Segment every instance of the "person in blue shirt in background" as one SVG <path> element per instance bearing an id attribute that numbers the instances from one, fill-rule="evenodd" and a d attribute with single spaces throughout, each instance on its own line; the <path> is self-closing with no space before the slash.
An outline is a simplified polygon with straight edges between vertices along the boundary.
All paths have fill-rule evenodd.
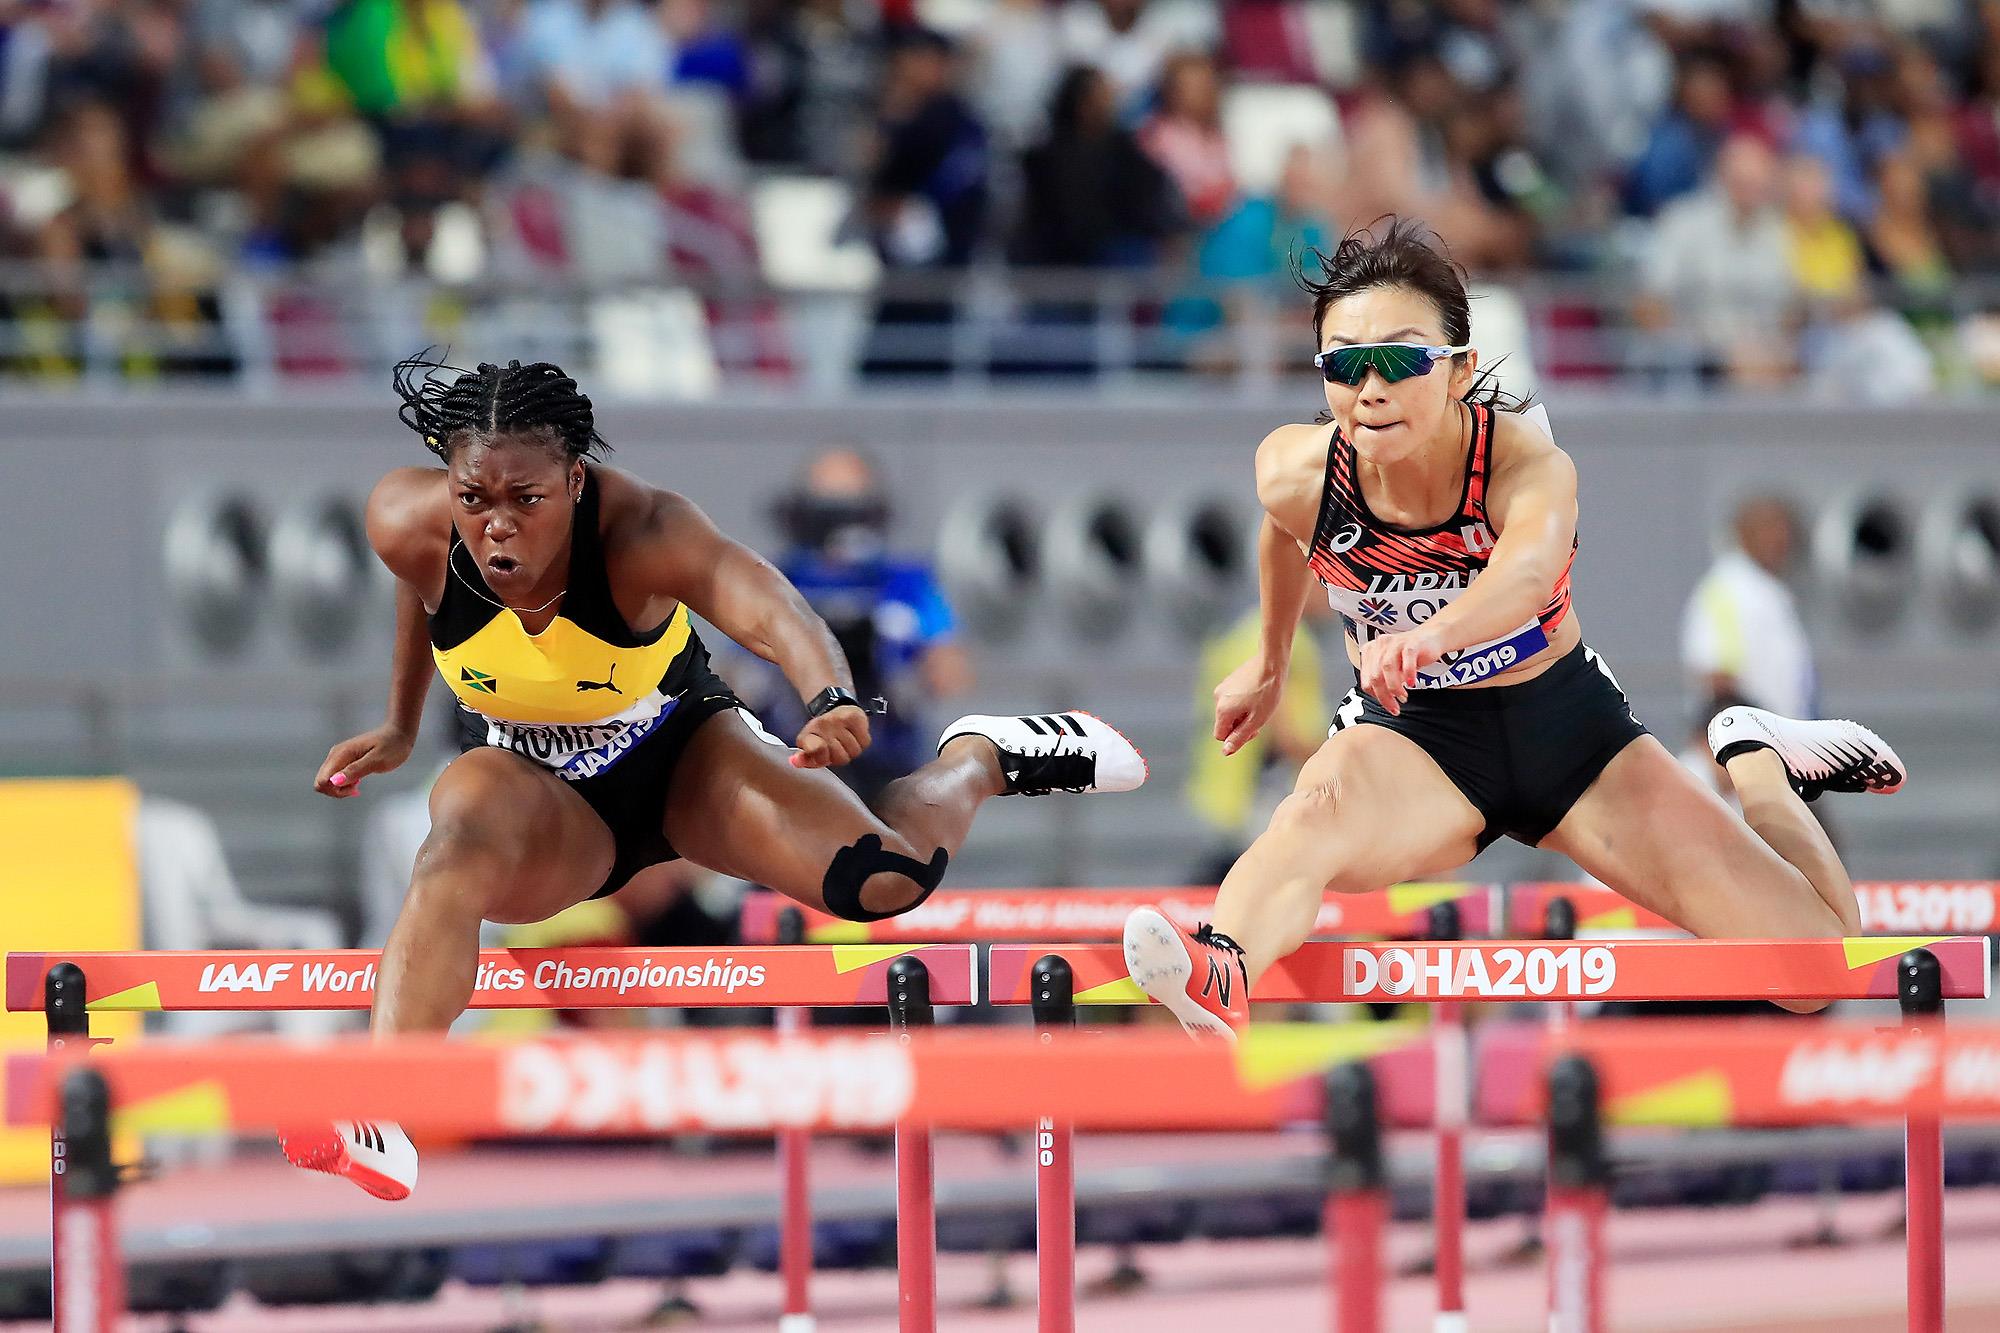
<path id="1" fill-rule="evenodd" d="M 874 720 L 870 748 L 837 773 L 865 798 L 932 754 L 926 718 L 932 704 L 970 691 L 974 676 L 968 655 L 956 639 L 956 621 L 927 560 L 887 549 L 892 507 L 871 462 L 854 448 L 834 448 L 816 457 L 805 471 L 798 487 L 777 499 L 772 512 L 787 542 L 778 566 L 833 632 L 852 667 L 858 696 L 888 700 L 888 714 Z M 786 691 L 774 692 L 796 708 Z"/>

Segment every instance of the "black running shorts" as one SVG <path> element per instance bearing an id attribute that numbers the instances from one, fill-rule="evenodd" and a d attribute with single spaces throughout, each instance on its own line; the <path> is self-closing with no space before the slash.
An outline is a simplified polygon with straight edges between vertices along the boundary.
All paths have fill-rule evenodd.
<path id="1" fill-rule="evenodd" d="M 1552 831 L 1615 755 L 1648 731 L 1634 719 L 1622 690 L 1597 654 L 1580 644 L 1542 674 L 1524 683 L 1477 688 L 1410 690 L 1399 714 L 1390 715 L 1374 698 L 1352 689 L 1337 710 L 1333 734 L 1355 725 L 1378 725 L 1406 736 L 1422 747 L 1487 822 L 1478 842 L 1481 850 L 1503 835 L 1532 846 Z"/>
<path id="2" fill-rule="evenodd" d="M 675 768 L 700 725 L 720 713 L 744 706 L 720 675 L 705 669 L 694 674 L 661 724 L 612 766 L 592 776 L 567 781 L 603 820 L 614 838 L 614 865 L 604 884 L 591 896 L 599 898 L 618 890 L 645 867 L 679 858 L 664 833 L 665 806 Z M 461 753 L 489 744 L 486 719 L 460 705 L 457 716 Z M 758 731 L 754 718 L 745 710 L 744 714 Z"/>

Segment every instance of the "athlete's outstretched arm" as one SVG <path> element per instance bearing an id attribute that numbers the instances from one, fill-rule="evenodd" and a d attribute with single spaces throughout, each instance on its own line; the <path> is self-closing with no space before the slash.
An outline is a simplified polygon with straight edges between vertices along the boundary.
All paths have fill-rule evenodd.
<path id="1" fill-rule="evenodd" d="M 444 544 L 437 536 L 449 527 L 449 518 L 441 518 L 436 469 L 400 468 L 386 476 L 372 491 L 365 515 L 370 544 L 396 578 L 396 622 L 388 703 L 384 725 L 334 745 L 316 775 L 315 790 L 337 798 L 354 795 L 363 776 L 396 769 L 408 758 L 418 737 L 424 704 L 432 676 L 424 589 L 440 596 Z"/>
<path id="2" fill-rule="evenodd" d="M 1260 445 L 1257 456 L 1257 492 L 1265 511 L 1258 542 L 1260 636 L 1258 653 L 1217 685 L 1215 737 L 1231 755 L 1258 734 L 1279 706 L 1298 625 L 1311 587 L 1311 576 L 1303 552 L 1317 516 L 1318 494 L 1314 427 L 1291 425 L 1274 430 Z"/>
<path id="3" fill-rule="evenodd" d="M 1311 585 L 1309 572 L 1296 541 L 1267 514 L 1260 529 L 1258 548 L 1260 604 L 1260 638 L 1258 652 L 1216 686 L 1215 738 L 1223 743 L 1224 754 L 1232 754 L 1257 735 L 1273 715 L 1281 699 L 1297 629 Z"/>
<path id="4" fill-rule="evenodd" d="M 809 701 L 830 685 L 851 690 L 854 682 L 846 658 L 829 629 L 782 573 L 753 551 L 723 534 L 699 508 L 680 495 L 656 491 L 651 515 L 632 552 L 630 563 L 650 591 L 680 601 L 741 646 L 779 667 L 803 699 Z M 799 754 L 793 761 L 802 767 L 837 766 L 856 758 L 869 743 L 869 718 L 861 709 L 841 707 L 809 721 L 798 737 Z"/>
<path id="5" fill-rule="evenodd" d="M 1534 434 L 1493 476 L 1487 506 L 1496 530 L 1496 542 L 1485 569 L 1464 593 L 1418 629 L 1376 639 L 1363 649 L 1361 687 L 1395 713 L 1420 669 L 1457 650 L 1505 636 L 1534 618 L 1547 602 L 1573 552 L 1577 520 L 1577 479 L 1573 461 L 1531 426 L 1520 422 L 1517 428 Z"/>

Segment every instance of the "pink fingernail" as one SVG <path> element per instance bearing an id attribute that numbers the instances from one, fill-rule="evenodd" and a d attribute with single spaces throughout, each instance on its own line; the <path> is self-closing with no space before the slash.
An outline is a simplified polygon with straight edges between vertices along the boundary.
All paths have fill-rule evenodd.
<path id="1" fill-rule="evenodd" d="M 347 775 L 343 772 L 334 774 L 330 780 L 331 784 L 335 786 L 345 786 L 348 781 Z"/>

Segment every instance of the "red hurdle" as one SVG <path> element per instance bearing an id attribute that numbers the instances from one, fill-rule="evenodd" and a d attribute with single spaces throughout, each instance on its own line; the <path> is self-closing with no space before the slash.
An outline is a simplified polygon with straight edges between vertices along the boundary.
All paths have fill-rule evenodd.
<path id="1" fill-rule="evenodd" d="M 9 1057 L 0 1072 L 9 1123 L 46 1123 L 63 1116 L 81 1189 L 67 1192 L 54 1234 L 68 1274 L 115 1271 L 106 1127 L 169 1123 L 188 1130 L 261 1130 L 319 1115 L 395 1119 L 422 1130 L 469 1136 L 524 1133 L 767 1132 L 783 1127 L 857 1131 L 904 1123 L 994 1130 L 1047 1113 L 1087 1128 L 1272 1128 L 1289 1113 L 1292 1084 L 1367 1052 L 1366 1044 L 1275 1025 L 1250 1032 L 1236 1050 L 1194 1047 L 1176 1034 L 909 1033 L 904 1039 L 820 1035 L 810 1039 L 686 1033 L 593 1035 L 506 1045 L 425 1039 L 378 1043 L 349 1040 L 306 1046 L 247 1041 L 111 1051 L 87 1060 L 75 1052 Z M 1545 1040 L 1538 1061 L 1585 1060 L 1590 1076 L 1556 1075 L 1536 1098 L 1556 1129 L 1556 1163 L 1601 1160 L 1589 1136 L 1618 1121 L 1791 1124 L 1899 1117 L 1935 1119 L 2000 1116 L 2000 1028 L 1831 1031 L 1795 1022 L 1587 1024 L 1569 1041 Z M 1595 1168 L 1564 1174 L 1583 1225 L 1555 1229 L 1551 1286 L 1575 1333 L 1598 1333 L 1603 1269 L 1587 1250 L 1602 1193 Z M 1358 1071 L 1336 1079 L 1328 1102 L 1335 1129 L 1335 1181 L 1365 1204 L 1371 1182 L 1366 1076 Z M 1366 1206 L 1335 1209 L 1341 1271 L 1365 1272 L 1380 1237 Z M 110 1286 L 71 1279 L 61 1286 L 66 1333 L 105 1327 L 72 1319 L 104 1308 Z M 1372 1281 L 1347 1281 L 1344 1333 L 1365 1329 Z M 1686 1083 L 1692 1069 L 1720 1101 L 1697 1105 L 1660 1091 Z M 1937 1332 L 1933 1287 L 1915 1293 L 1911 1328 Z M 1926 972 L 1920 952 L 1904 962 L 1913 979 Z M 1932 1281 L 1934 1252 L 1912 1260 Z M 101 1204 L 98 1228 L 74 1220 Z M 1303 1042 L 1319 1051 L 1316 1065 L 1299 1061 Z M 1573 1229 L 1587 1248 L 1566 1245 Z"/>
<path id="2" fill-rule="evenodd" d="M 1262 977 L 1251 1002 L 1535 1000 L 1816 1000 L 1900 998 L 1908 1014 L 1935 1022 L 1943 999 L 1984 997 L 1988 984 L 1987 939 L 1877 938 L 1772 941 L 1652 940 L 1389 944 L 1309 942 Z M 1599 1333 L 1603 1329 L 1601 1235 L 1609 1195 L 1600 1146 L 1585 1131 L 1595 1124 L 1594 1072 L 1565 1073 L 1551 1101 L 1562 1112 L 1551 1142 L 1549 1219 L 1552 1327 L 1563 1333 Z M 1126 973 L 1121 949 L 1106 945 L 1006 944 L 989 951 L 989 986 L 993 1004 L 1029 1004 L 1052 957 L 1066 961 L 1075 978 L 1077 1004 L 1131 1004 L 1148 1002 Z M 1921 1321 L 1920 1312 L 1942 1308 L 1941 1150 L 1935 1113 L 1920 1107 L 1907 1113 L 1912 1333 L 1937 1333 L 1940 1325 Z M 1371 1215 L 1365 1208 L 1349 1208 L 1345 1236 L 1329 1235 L 1338 1272 L 1381 1242 L 1353 1231 Z M 1341 1292 L 1336 1299 L 1340 1333 L 1374 1333 L 1380 1326 Z M 1551 1032 L 1554 1044 L 1593 1046 L 1600 1024 Z M 1663 1065 L 1650 1038 L 1639 1050 L 1652 1078 Z M 1074 1294 L 1058 1290 L 1042 1296 L 1072 1302 Z"/>
<path id="3" fill-rule="evenodd" d="M 888 1004 L 899 1027 L 929 1024 L 932 1004 L 969 1004 L 977 995 L 976 947 L 968 944 L 841 944 L 804 947 L 500 949 L 481 951 L 472 1008 L 774 1007 L 798 1021 L 799 1006 Z M 372 1004 L 379 954 L 372 951 L 81 952 L 70 954 L 8 954 L 4 990 L 9 1010 L 42 1010 L 48 1019 L 50 1052 L 87 1038 L 91 1010 L 207 1010 L 362 1009 Z M 898 1133 L 898 1188 L 910 1202 L 899 1224 L 900 1269 L 912 1300 L 908 1329 L 934 1327 L 935 1227 L 926 1223 L 932 1204 L 929 1128 L 913 1125 Z M 783 1333 L 811 1333 L 808 1285 L 812 1259 L 807 1177 L 809 1136 L 795 1127 L 779 1134 L 781 1186 L 780 1248 L 785 1297 Z M 64 1194 L 73 1179 L 65 1159 L 69 1148 L 57 1123 L 51 1133 L 51 1208 L 81 1229 L 94 1225 L 89 1212 L 64 1210 Z M 61 1272 L 63 1246 L 52 1249 L 52 1281 L 58 1288 L 84 1280 Z M 575 1068 L 562 1076 L 587 1085 L 594 1072 Z"/>
<path id="4" fill-rule="evenodd" d="M 940 891 L 909 914 L 862 924 L 807 910 L 776 894 L 754 893 L 745 901 L 741 921 L 745 941 L 798 938 L 824 943 L 905 943 L 1024 941 L 1044 938 L 1109 941 L 1119 940 L 1126 917 L 1139 906 L 1154 906 L 1189 929 L 1212 916 L 1214 891 L 1206 888 L 974 889 Z M 1437 882 L 1399 885 L 1376 893 L 1328 897 L 1322 904 L 1313 932 L 1320 937 L 1453 940 L 1485 932 L 1503 916 L 1502 888 L 1488 883 Z M 1464 1139 L 1468 1099 L 1463 1007 L 1446 1004 L 1438 1007 L 1440 1029 L 1458 1039 L 1440 1041 L 1436 1053 L 1440 1097 L 1437 1129 L 1438 1333 L 1459 1333 L 1463 1328 Z M 1074 1284 L 1074 1157 L 1069 1130 L 1037 1120 L 1034 1126 L 1038 1214 L 1048 1237 L 1060 1216 L 1068 1239 L 1038 1249 L 1045 1283 Z M 1050 1023 L 1073 1022 L 1059 1011 L 1067 1002 L 1050 995 Z M 1041 1307 L 1045 1332 L 1062 1326 L 1045 1301 Z M 1059 1208 L 1051 1195 L 1065 1189 L 1071 1197 L 1070 1207 Z M 805 1205 L 787 1198 L 787 1217 Z"/>

